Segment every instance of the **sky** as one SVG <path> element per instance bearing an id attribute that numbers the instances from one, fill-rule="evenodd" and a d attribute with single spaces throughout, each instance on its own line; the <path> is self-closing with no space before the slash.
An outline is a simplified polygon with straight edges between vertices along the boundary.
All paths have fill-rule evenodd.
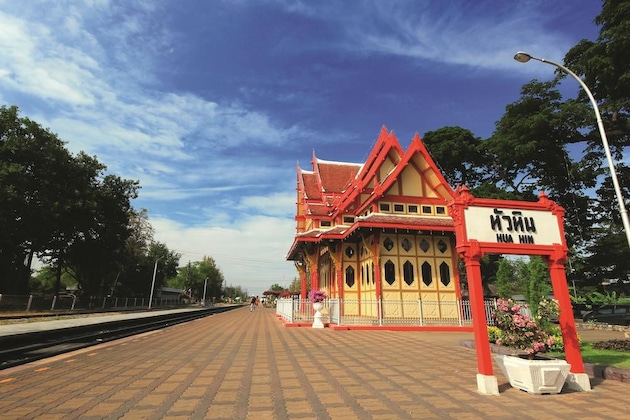
<path id="1" fill-rule="evenodd" d="M 108 173 L 141 182 L 134 209 L 147 208 L 156 239 L 181 255 L 181 266 L 210 255 L 224 274 L 226 285 L 239 286 L 256 296 L 276 283 L 286 288 L 298 274 L 286 256 L 295 235 L 296 168 L 311 169 L 312 154 L 323 160 L 363 163 L 383 126 L 394 132 L 405 149 L 414 135 L 453 125 L 468 129 L 480 138 L 490 138 L 507 105 L 519 100 L 521 87 L 532 79 L 551 80 L 555 69 L 536 60 L 524 65 L 512 59 L 517 50 L 559 62 L 581 38 L 596 40 L 599 28 L 592 22 L 602 9 L 599 0 L 342 0 L 49 0 L 0 0 L 0 104 L 19 106 L 20 113 L 56 133 L 72 153 L 84 151 L 106 165 Z M 578 86 L 567 86 L 567 94 L 576 94 Z"/>

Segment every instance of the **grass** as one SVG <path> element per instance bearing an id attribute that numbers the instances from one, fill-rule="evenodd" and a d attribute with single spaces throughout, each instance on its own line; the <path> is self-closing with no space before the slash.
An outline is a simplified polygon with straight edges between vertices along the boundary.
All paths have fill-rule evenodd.
<path id="1" fill-rule="evenodd" d="M 586 363 L 596 364 L 626 369 L 630 369 L 630 352 L 626 352 L 611 350 L 606 350 L 594 349 L 591 342 L 583 342 L 581 346 L 581 352 L 583 360 Z M 551 353 L 550 355 L 555 357 L 564 358 L 564 353 Z"/>
<path id="2" fill-rule="evenodd" d="M 581 351 L 584 362 L 609 366 L 626 369 L 630 369 L 630 353 L 621 351 L 609 350 L 593 349 L 591 342 L 585 342 L 581 347 Z"/>

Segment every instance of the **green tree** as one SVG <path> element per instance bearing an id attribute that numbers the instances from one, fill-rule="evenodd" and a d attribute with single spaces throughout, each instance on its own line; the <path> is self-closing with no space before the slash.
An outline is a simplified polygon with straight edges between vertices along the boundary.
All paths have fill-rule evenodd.
<path id="1" fill-rule="evenodd" d="M 0 292 L 26 293 L 34 254 L 59 250 L 62 243 L 68 244 L 71 240 L 68 234 L 72 222 L 73 210 L 80 206 L 82 197 L 77 194 L 84 189 L 77 184 L 85 178 L 81 176 L 89 162 L 74 158 L 65 148 L 64 143 L 53 133 L 25 117 L 20 117 L 18 108 L 1 106 L 0 111 L 0 223 L 3 233 L 0 237 Z"/>
<path id="2" fill-rule="evenodd" d="M 460 127 L 443 127 L 443 128 L 425 133 L 423 137 L 423 142 L 440 168 L 446 180 L 451 186 L 464 185 L 473 188 L 480 184 L 484 177 L 483 164 L 486 158 L 481 138 L 475 137 L 471 131 Z"/>
<path id="3" fill-rule="evenodd" d="M 215 300 L 221 300 L 225 294 L 223 288 L 224 278 L 223 274 L 212 257 L 205 256 L 201 261 L 193 262 L 184 267 L 180 268 L 177 275 L 169 284 L 173 286 L 190 292 L 197 299 L 203 299 L 204 286 L 206 290 L 206 299 Z M 230 291 L 237 294 L 242 292 Z"/>
<path id="4" fill-rule="evenodd" d="M 82 223 L 77 223 L 74 228 L 74 236 L 70 245 L 65 252 L 65 264 L 71 268 L 82 291 L 89 295 L 105 295 L 111 292 L 112 285 L 120 273 L 125 257 L 127 241 L 132 232 L 130 221 L 133 211 L 130 200 L 136 197 L 137 182 L 124 180 L 112 175 L 107 175 L 101 180 L 92 180 L 90 190 L 83 195 L 87 198 L 82 201 L 87 204 L 77 216 L 83 218 Z"/>
<path id="5" fill-rule="evenodd" d="M 142 209 L 138 212 L 132 211 L 129 217 L 129 229 L 130 233 L 125 242 L 125 247 L 124 252 L 120 255 L 118 271 L 111 287 L 111 294 L 121 296 L 130 296 L 136 294 L 143 294 L 142 290 L 147 289 L 142 284 L 142 279 L 146 278 L 147 273 L 151 270 L 149 258 L 149 249 L 154 241 L 154 231 L 148 219 L 148 213 L 146 209 Z"/>
<path id="6" fill-rule="evenodd" d="M 38 294 L 45 296 L 57 294 L 57 272 L 50 267 L 44 265 L 31 280 L 31 283 L 29 288 L 31 293 Z M 61 284 L 63 291 L 68 287 L 76 287 L 77 284 L 73 277 L 64 270 L 61 279 Z"/>
<path id="7" fill-rule="evenodd" d="M 574 101 L 563 102 L 560 93 L 555 88 L 557 81 L 543 83 L 534 80 L 523 87 L 521 99 L 506 107 L 506 112 L 497 124 L 497 128 L 493 135 L 485 144 L 492 158 L 487 170 L 499 186 L 525 200 L 535 201 L 537 193 L 542 190 L 552 199 L 567 209 L 567 232 L 571 245 L 587 238 L 590 224 L 589 202 L 590 198 L 585 191 L 595 186 L 598 170 L 573 159 L 568 152 L 568 145 L 582 142 L 585 137 L 580 131 L 588 109 Z"/>
<path id="8" fill-rule="evenodd" d="M 0 238 L 0 292 L 24 293 L 28 292 L 32 261 L 36 256 L 53 268 L 56 275 L 54 293 L 59 293 L 63 271 L 73 274 L 81 290 L 88 294 L 102 294 L 115 275 L 124 251 L 124 243 L 129 234 L 129 217 L 133 212 L 130 201 L 137 196 L 138 182 L 125 180 L 113 175 L 104 175 L 106 167 L 95 158 L 81 152 L 74 156 L 65 148 L 65 144 L 53 133 L 25 117 L 19 117 L 18 107 L 0 108 L 0 222 L 4 233 Z"/>
<path id="9" fill-rule="evenodd" d="M 224 297 L 232 303 L 242 302 L 246 302 L 249 294 L 247 290 L 240 287 L 242 286 L 233 286 L 229 285 L 224 288 Z"/>
<path id="10" fill-rule="evenodd" d="M 526 297 L 534 316 L 537 315 L 538 306 L 541 301 L 551 294 L 553 290 L 551 286 L 548 266 L 542 259 L 541 257 L 533 256 L 527 265 L 528 279 L 528 287 Z"/>
<path id="11" fill-rule="evenodd" d="M 295 277 L 291 282 L 288 288 L 288 291 L 293 292 L 301 292 L 301 281 L 299 277 Z M 307 279 L 307 290 L 310 290 L 310 279 Z"/>
<path id="12" fill-rule="evenodd" d="M 523 259 L 519 258 L 520 259 L 501 258 L 498 262 L 497 274 L 496 277 L 497 293 L 500 298 L 512 298 L 513 295 L 521 294 L 526 295 L 528 286 L 525 281 L 525 277 L 527 273 L 527 265 Z"/>
<path id="13" fill-rule="evenodd" d="M 149 297 L 154 274 L 155 272 L 155 278 L 154 291 L 167 284 L 167 280 L 177 276 L 178 272 L 179 261 L 182 255 L 169 249 L 164 243 L 153 241 L 149 246 L 147 255 L 143 260 L 138 269 L 139 275 L 128 279 L 128 282 L 120 285 L 129 289 L 136 295 Z"/>
<path id="14" fill-rule="evenodd" d="M 285 291 L 285 288 L 276 283 L 271 286 L 270 287 L 268 290 L 275 291 Z"/>
<path id="15" fill-rule="evenodd" d="M 566 54 L 564 60 L 567 66 L 578 75 L 582 76 L 585 83 L 589 87 L 598 103 L 609 139 L 612 146 L 628 145 L 630 133 L 630 125 L 628 115 L 630 111 L 630 59 L 627 54 L 630 49 L 630 3 L 624 0 L 604 0 L 601 13 L 593 20 L 600 28 L 599 35 L 596 41 L 583 39 Z M 580 97 L 584 103 L 588 101 L 585 93 L 581 92 Z M 598 143 L 598 137 L 593 129 L 593 142 Z"/>
<path id="16" fill-rule="evenodd" d="M 597 101 L 613 157 L 618 161 L 623 159 L 624 149 L 630 145 L 630 53 L 630 3 L 622 0 L 604 0 L 601 13 L 593 20 L 600 28 L 598 38 L 594 41 L 583 39 L 566 54 L 564 60 L 566 65 L 583 79 Z M 603 290 L 602 282 L 609 282 L 613 288 L 621 293 L 630 293 L 627 282 L 630 278 L 630 262 L 627 257 L 628 247 L 608 169 L 602 165 L 605 161 L 603 146 L 596 124 L 594 112 L 590 109 L 591 114 L 584 124 L 587 144 L 583 165 L 590 165 L 597 174 L 605 174 L 597 178 L 602 181 L 596 192 L 596 200 L 591 202 L 591 234 L 580 250 L 580 258 L 583 263 L 573 275 L 583 288 Z M 624 198 L 630 194 L 630 174 L 626 164 L 618 163 L 616 169 Z M 578 100 L 590 107 L 590 102 L 584 91 L 580 88 Z"/>

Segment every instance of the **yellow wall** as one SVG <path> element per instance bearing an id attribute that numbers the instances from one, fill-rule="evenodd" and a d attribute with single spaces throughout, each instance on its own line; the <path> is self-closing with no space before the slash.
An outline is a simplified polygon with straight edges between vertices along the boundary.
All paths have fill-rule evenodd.
<path id="1" fill-rule="evenodd" d="M 457 299 L 455 269 L 453 265 L 452 237 L 437 235 L 393 234 L 381 233 L 379 246 L 380 258 L 380 267 L 375 266 L 375 270 L 380 270 L 384 306 L 383 311 L 385 317 L 418 317 L 421 309 L 424 316 L 451 318 L 457 318 L 456 305 L 446 305 L 433 302 L 453 302 Z M 342 252 L 344 301 L 344 310 L 346 315 L 359 315 L 377 316 L 377 308 L 374 302 L 376 298 L 376 282 L 371 270 L 374 259 L 372 253 L 367 250 L 373 240 L 370 236 L 365 243 L 355 244 L 343 244 Z M 386 266 L 389 260 L 394 264 L 394 278 L 391 284 L 387 281 Z M 405 262 L 410 264 L 413 280 L 409 285 L 404 279 Z M 353 267 L 355 276 L 351 287 L 346 280 L 347 267 Z M 423 264 L 430 268 L 430 277 L 426 278 L 428 285 L 423 280 Z M 441 276 L 440 267 L 448 269 L 448 277 Z M 419 309 L 418 300 L 426 301 Z M 355 304 L 351 303 L 358 300 L 362 302 Z M 347 248 L 352 250 L 348 256 Z"/>
<path id="2" fill-rule="evenodd" d="M 457 299 L 456 288 L 455 268 L 452 261 L 453 254 L 451 238 L 443 236 L 429 236 L 394 234 L 381 234 L 380 249 L 381 256 L 380 261 L 383 295 L 383 299 L 398 302 L 389 304 L 384 309 L 384 316 L 399 317 L 407 315 L 418 316 L 418 306 L 412 303 L 417 300 L 441 302 L 452 302 Z M 456 305 L 427 304 L 422 307 L 423 315 L 452 318 L 457 316 Z M 394 263 L 395 280 L 391 283 L 387 281 L 388 275 L 387 271 L 388 262 Z M 408 284 L 404 279 L 404 271 L 405 263 L 410 264 L 413 280 Z M 440 276 L 440 267 L 448 268 L 448 277 Z M 430 275 L 423 277 L 423 265 L 430 268 Z"/>

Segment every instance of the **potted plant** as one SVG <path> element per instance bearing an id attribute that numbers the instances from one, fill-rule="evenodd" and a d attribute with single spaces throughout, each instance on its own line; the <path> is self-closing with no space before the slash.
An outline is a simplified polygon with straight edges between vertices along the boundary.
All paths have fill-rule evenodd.
<path id="1" fill-rule="evenodd" d="M 569 374 L 570 365 L 564 360 L 541 357 L 540 353 L 545 353 L 554 343 L 553 337 L 546 333 L 532 317 L 528 315 L 528 305 L 522 305 L 510 299 L 498 299 L 496 308 L 492 315 L 496 326 L 500 332 L 495 344 L 523 351 L 515 355 L 495 355 L 495 360 L 503 373 L 509 381 L 511 386 L 533 394 L 554 393 L 560 392 Z M 551 301 L 543 304 L 545 316 L 557 311 L 557 302 Z"/>
<path id="2" fill-rule="evenodd" d="M 328 295 L 324 291 L 318 290 L 312 290 L 309 294 L 309 298 L 313 305 L 313 309 L 315 310 L 314 318 L 312 328 L 324 328 L 324 325 L 322 321 L 322 316 L 321 311 L 324 306 L 324 302 Z"/>

